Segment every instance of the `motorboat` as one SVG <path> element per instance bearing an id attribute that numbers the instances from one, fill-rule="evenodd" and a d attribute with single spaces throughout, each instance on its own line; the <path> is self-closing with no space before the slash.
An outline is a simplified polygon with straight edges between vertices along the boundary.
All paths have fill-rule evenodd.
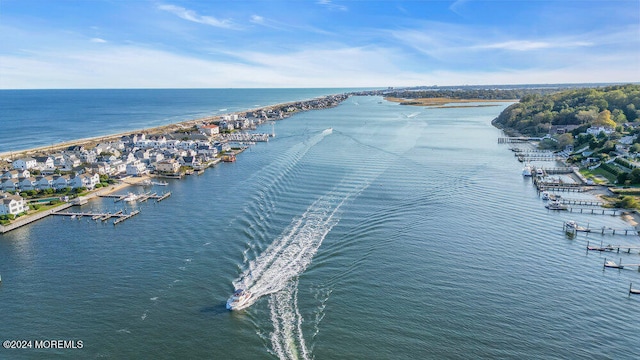
<path id="1" fill-rule="evenodd" d="M 526 164 L 522 170 L 522 175 L 526 177 L 528 177 L 532 176 L 532 169 L 531 165 L 527 164 L 527 166 Z"/>
<path id="2" fill-rule="evenodd" d="M 547 209 L 552 210 L 568 210 L 568 206 L 559 202 L 560 201 L 552 201 L 545 205 L 545 206 Z"/>
<path id="3" fill-rule="evenodd" d="M 138 199 L 138 195 L 132 193 L 128 193 L 122 200 L 126 202 L 133 202 L 137 200 Z"/>
<path id="4" fill-rule="evenodd" d="M 549 200 L 550 194 L 549 192 L 545 191 L 543 191 L 541 196 L 542 200 Z"/>
<path id="5" fill-rule="evenodd" d="M 578 225 L 577 225 L 576 221 L 573 220 L 569 220 L 565 222 L 565 226 L 568 232 L 569 231 L 575 231 L 578 229 Z"/>
<path id="6" fill-rule="evenodd" d="M 227 301 L 226 304 L 226 308 L 229 310 L 240 310 L 248 306 L 249 302 L 253 295 L 252 293 L 246 290 L 242 289 L 237 289 Z"/>

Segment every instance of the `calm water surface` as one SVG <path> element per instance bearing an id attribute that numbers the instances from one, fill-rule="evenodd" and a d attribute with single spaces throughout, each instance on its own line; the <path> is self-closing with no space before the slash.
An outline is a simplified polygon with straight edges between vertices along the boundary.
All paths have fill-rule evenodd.
<path id="1" fill-rule="evenodd" d="M 334 109 L 302 113 L 276 124 L 277 137 L 242 154 L 236 163 L 220 165 L 196 176 L 169 183 L 173 196 L 161 203 L 135 204 L 142 214 L 117 226 L 107 223 L 51 217 L 0 237 L 0 302 L 3 314 L 0 328 L 3 339 L 82 339 L 82 350 L 0 350 L 0 358 L 71 358 L 396 359 L 584 359 L 636 359 L 640 353 L 640 297 L 627 297 L 628 282 L 640 283 L 640 274 L 634 270 L 601 270 L 605 255 L 639 263 L 638 254 L 586 254 L 586 241 L 638 244 L 638 238 L 591 235 L 568 239 L 562 231 L 562 222 L 571 219 L 592 227 L 630 227 L 618 217 L 549 212 L 507 146 L 497 144 L 498 131 L 489 124 L 506 106 L 438 109 L 400 106 L 375 97 L 353 97 Z M 228 312 L 224 303 L 235 287 L 247 287 L 258 298 L 247 310 Z M 128 206 L 106 199 L 83 206 L 82 210 L 115 210 Z"/>

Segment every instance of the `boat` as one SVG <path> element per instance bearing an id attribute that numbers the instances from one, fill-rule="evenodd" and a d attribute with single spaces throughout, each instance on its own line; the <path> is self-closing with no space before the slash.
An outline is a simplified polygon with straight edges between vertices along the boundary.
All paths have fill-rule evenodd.
<path id="1" fill-rule="evenodd" d="M 605 258 L 604 267 L 607 268 L 612 268 L 623 269 L 624 267 L 621 262 L 619 264 L 614 262 L 615 261 L 607 260 Z"/>
<path id="2" fill-rule="evenodd" d="M 527 164 L 527 166 L 526 164 L 522 170 L 522 175 L 526 177 L 528 177 L 532 176 L 532 169 L 531 165 Z"/>
<path id="3" fill-rule="evenodd" d="M 577 230 L 578 229 L 578 225 L 577 225 L 576 221 L 572 220 L 569 220 L 565 222 L 565 227 L 567 231 L 572 231 L 572 232 Z"/>
<path id="4" fill-rule="evenodd" d="M 547 209 L 552 210 L 568 210 L 568 206 L 557 201 L 552 201 L 545 205 L 545 206 Z"/>
<path id="5" fill-rule="evenodd" d="M 539 177 L 543 177 L 544 175 L 544 170 L 540 168 L 536 169 L 536 175 Z"/>
<path id="6" fill-rule="evenodd" d="M 242 289 L 237 289 L 227 301 L 226 304 L 226 308 L 229 310 L 240 310 L 247 306 L 249 302 L 253 295 L 252 293 L 246 290 Z"/>
<path id="7" fill-rule="evenodd" d="M 168 184 L 169 183 L 165 181 L 163 182 L 151 182 L 152 185 L 161 186 L 167 186 Z"/>
<path id="8" fill-rule="evenodd" d="M 148 186 L 152 185 L 152 184 L 151 180 L 147 179 L 146 179 L 141 182 L 140 181 L 140 185 L 144 186 Z"/>
<path id="9" fill-rule="evenodd" d="M 133 202 L 137 200 L 138 199 L 138 195 L 132 193 L 128 193 L 123 199 L 123 201 L 128 202 Z"/>
<path id="10" fill-rule="evenodd" d="M 541 196 L 542 200 L 549 200 L 550 194 L 549 192 L 545 191 L 543 191 Z"/>
<path id="11" fill-rule="evenodd" d="M 640 294 L 640 289 L 635 289 L 632 287 L 632 283 L 630 283 L 629 292 L 629 294 Z"/>

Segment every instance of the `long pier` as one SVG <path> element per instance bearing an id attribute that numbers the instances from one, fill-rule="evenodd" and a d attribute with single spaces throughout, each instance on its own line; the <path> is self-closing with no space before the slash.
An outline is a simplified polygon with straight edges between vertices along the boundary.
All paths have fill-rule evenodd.
<path id="1" fill-rule="evenodd" d="M 543 138 L 535 137 L 500 137 L 498 138 L 498 142 L 499 144 L 508 143 L 524 143 L 532 141 L 541 141 L 542 139 Z"/>
<path id="2" fill-rule="evenodd" d="M 593 233 L 599 233 L 602 235 L 609 234 L 613 235 L 636 236 L 640 236 L 640 231 L 634 228 L 620 229 L 613 228 L 609 227 L 596 228 L 584 227 L 579 226 L 574 222 L 570 222 L 563 223 L 563 229 L 565 232 L 574 234 L 578 232 Z M 629 246 L 624 246 L 622 247 L 626 248 Z M 571 225 L 568 223 L 573 223 Z"/>

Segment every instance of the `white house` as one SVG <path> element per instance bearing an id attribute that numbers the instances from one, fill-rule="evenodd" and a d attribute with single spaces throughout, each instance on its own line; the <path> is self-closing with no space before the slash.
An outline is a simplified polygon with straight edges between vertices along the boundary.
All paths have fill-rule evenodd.
<path id="1" fill-rule="evenodd" d="M 25 170 L 29 169 L 34 168 L 36 167 L 37 163 L 36 159 L 29 157 L 25 158 L 18 159 L 13 161 L 13 168 L 16 169 Z"/>
<path id="2" fill-rule="evenodd" d="M 52 169 L 54 168 L 54 158 L 50 156 L 38 156 L 33 158 L 36 160 L 36 167 L 41 170 Z"/>
<path id="3" fill-rule="evenodd" d="M 158 162 L 156 167 L 156 171 L 163 173 L 167 173 L 174 174 L 178 172 L 180 168 L 180 165 L 177 160 L 173 159 L 169 159 Z"/>
<path id="4" fill-rule="evenodd" d="M 219 127 L 216 125 L 213 124 L 209 125 L 205 125 L 201 127 L 201 131 L 206 135 L 211 136 L 218 134 L 219 134 Z"/>
<path id="5" fill-rule="evenodd" d="M 603 132 L 608 135 L 614 132 L 614 130 L 608 127 L 594 127 L 592 126 L 586 130 L 587 134 L 590 134 L 596 136 L 602 132 Z"/>
<path id="6" fill-rule="evenodd" d="M 73 188 L 85 187 L 90 190 L 94 189 L 95 185 L 99 183 L 99 174 L 81 174 L 76 176 L 69 181 L 69 185 Z"/>
<path id="7" fill-rule="evenodd" d="M 126 163 L 121 160 L 117 160 L 113 161 L 110 163 L 112 170 L 111 174 L 113 175 L 118 174 L 122 174 L 126 172 Z"/>
<path id="8" fill-rule="evenodd" d="M 145 164 L 138 160 L 134 161 L 134 162 L 127 164 L 126 171 L 126 175 L 138 176 L 142 175 L 148 172 L 148 171 Z"/>
<path id="9" fill-rule="evenodd" d="M 0 193 L 0 215 L 12 214 L 15 215 L 27 211 L 28 207 L 22 197 L 18 195 L 13 195 L 4 193 Z"/>

